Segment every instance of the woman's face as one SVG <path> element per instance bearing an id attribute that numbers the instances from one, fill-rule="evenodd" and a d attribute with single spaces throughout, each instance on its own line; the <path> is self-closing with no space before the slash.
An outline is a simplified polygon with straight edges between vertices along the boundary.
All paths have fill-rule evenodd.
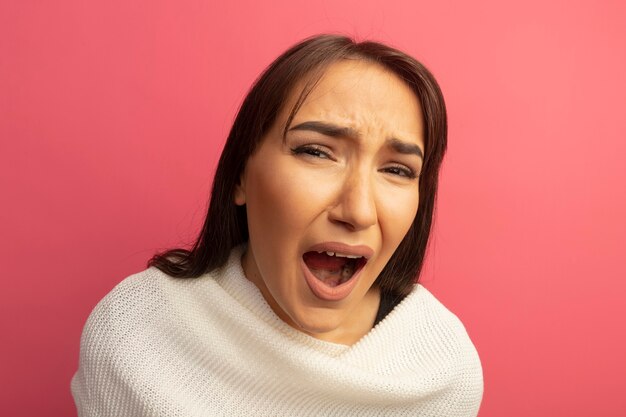
<path id="1" fill-rule="evenodd" d="M 379 291 L 373 284 L 411 226 L 418 209 L 418 176 L 422 168 L 423 142 L 423 125 L 420 105 L 415 95 L 401 79 L 379 65 L 359 60 L 343 60 L 330 66 L 296 114 L 283 141 L 283 131 L 288 114 L 299 92 L 293 94 L 272 128 L 248 161 L 235 195 L 235 202 L 247 208 L 249 243 L 242 262 L 246 277 L 258 287 L 274 312 L 291 326 L 320 339 L 341 343 L 356 339 L 371 327 L 378 307 Z"/>

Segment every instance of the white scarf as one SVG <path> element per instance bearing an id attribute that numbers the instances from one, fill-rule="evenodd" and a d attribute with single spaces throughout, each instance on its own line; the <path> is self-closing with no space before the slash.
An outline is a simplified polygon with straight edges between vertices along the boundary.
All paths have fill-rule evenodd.
<path id="1" fill-rule="evenodd" d="M 234 249 L 225 267 L 195 279 L 175 279 L 152 267 L 127 278 L 97 305 L 85 326 L 81 340 L 80 366 L 72 381 L 72 390 L 80 417 L 181 416 L 187 417 L 228 416 L 477 416 L 483 389 L 482 372 L 478 355 L 461 322 L 420 285 L 362 339 L 350 347 L 319 340 L 293 329 L 276 316 L 255 286 L 245 278 L 240 262 L 242 247 Z"/>

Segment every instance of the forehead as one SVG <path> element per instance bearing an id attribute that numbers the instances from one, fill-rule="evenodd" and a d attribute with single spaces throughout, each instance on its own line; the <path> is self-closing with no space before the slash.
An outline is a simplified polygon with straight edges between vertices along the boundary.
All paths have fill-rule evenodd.
<path id="1" fill-rule="evenodd" d="M 378 64 L 358 59 L 337 61 L 326 68 L 297 111 L 290 125 L 312 120 L 328 122 L 355 129 L 366 135 L 399 137 L 423 145 L 423 125 L 421 107 L 415 94 L 407 84 L 391 71 Z M 289 101 L 294 104 L 303 90 L 306 80 L 294 89 Z M 287 112 L 291 110 L 293 104 L 287 107 Z"/>

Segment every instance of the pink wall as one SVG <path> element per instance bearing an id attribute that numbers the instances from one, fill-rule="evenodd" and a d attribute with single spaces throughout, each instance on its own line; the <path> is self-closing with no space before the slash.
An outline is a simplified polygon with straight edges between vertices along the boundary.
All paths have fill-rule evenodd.
<path id="1" fill-rule="evenodd" d="M 0 295 L 0 407 L 4 416 L 74 416 L 68 382 L 76 368 L 81 327 L 96 302 L 125 276 L 142 269 L 154 250 L 190 241 L 202 217 L 215 163 L 240 100 L 255 76 L 281 51 L 304 36 L 331 30 L 390 42 L 424 60 L 439 79 L 450 107 L 450 150 L 444 166 L 436 232 L 423 282 L 463 319 L 483 359 L 486 392 L 480 416 L 626 416 L 626 269 L 624 262 L 626 243 L 626 7 L 622 0 L 483 2 L 363 0 L 302 2 L 279 0 L 270 8 L 256 1 L 235 2 L 141 0 L 67 1 L 2 0 L 0 6 L 0 152 L 2 291 Z"/>

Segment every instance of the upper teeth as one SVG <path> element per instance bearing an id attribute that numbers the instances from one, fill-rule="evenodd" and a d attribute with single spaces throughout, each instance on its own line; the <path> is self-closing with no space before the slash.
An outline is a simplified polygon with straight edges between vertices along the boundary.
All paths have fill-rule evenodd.
<path id="1" fill-rule="evenodd" d="M 329 256 L 344 257 L 353 259 L 360 258 L 362 257 L 358 255 L 355 255 L 345 254 L 334 252 L 326 251 L 325 253 Z M 322 253 L 324 251 L 318 251 L 318 253 Z"/>

